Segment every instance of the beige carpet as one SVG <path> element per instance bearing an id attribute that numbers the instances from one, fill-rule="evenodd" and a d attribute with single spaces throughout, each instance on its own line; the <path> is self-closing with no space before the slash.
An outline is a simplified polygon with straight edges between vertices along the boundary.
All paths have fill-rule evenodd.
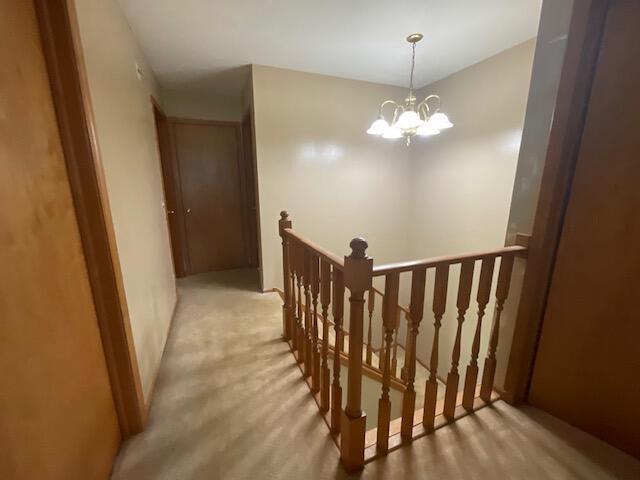
<path id="1" fill-rule="evenodd" d="M 195 276 L 179 281 L 179 304 L 159 374 L 146 431 L 124 443 L 114 468 L 112 480 L 273 479 L 330 479 L 347 477 L 339 463 L 339 453 L 286 345 L 280 338 L 282 322 L 279 295 L 258 293 L 255 272 L 245 270 Z M 640 462 L 590 436 L 533 408 L 515 409 L 499 401 L 494 407 L 485 409 L 366 466 L 360 477 L 375 479 L 640 479 Z"/>

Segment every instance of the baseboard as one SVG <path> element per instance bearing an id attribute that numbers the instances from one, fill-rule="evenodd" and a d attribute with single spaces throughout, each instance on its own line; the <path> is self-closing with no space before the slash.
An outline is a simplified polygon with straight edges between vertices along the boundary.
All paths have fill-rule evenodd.
<path id="1" fill-rule="evenodd" d="M 164 344 L 162 354 L 159 361 L 153 376 L 151 386 L 150 386 L 148 398 L 145 398 L 144 414 L 143 425 L 146 426 L 147 419 L 149 414 L 150 407 L 152 402 L 155 390 L 156 383 L 159 373 L 160 368 L 163 362 L 169 337 L 171 334 L 173 328 L 175 316 L 179 300 L 178 296 L 176 294 L 176 300 L 173 306 L 170 322 Z"/>

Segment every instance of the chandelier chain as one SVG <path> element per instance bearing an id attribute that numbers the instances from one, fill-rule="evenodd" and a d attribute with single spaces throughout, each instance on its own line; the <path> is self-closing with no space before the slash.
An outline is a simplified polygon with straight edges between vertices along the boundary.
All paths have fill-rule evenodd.
<path id="1" fill-rule="evenodd" d="M 410 98 L 413 94 L 413 80 L 415 64 L 415 56 L 416 44 L 412 42 L 412 59 L 410 77 L 410 84 L 409 88 L 410 92 Z"/>

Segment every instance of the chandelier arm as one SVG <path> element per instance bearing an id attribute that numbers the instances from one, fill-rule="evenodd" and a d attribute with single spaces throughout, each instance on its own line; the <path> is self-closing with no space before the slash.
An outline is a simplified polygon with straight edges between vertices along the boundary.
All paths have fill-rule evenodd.
<path id="1" fill-rule="evenodd" d="M 393 125 L 397 119 L 398 115 L 398 112 L 399 108 L 403 112 L 405 111 L 404 107 L 400 104 L 393 100 L 386 100 L 384 101 L 383 101 L 379 108 L 379 117 L 384 118 L 383 112 L 383 108 L 387 105 L 393 105 L 394 109 L 392 119 L 389 125 Z"/>
<path id="2" fill-rule="evenodd" d="M 437 106 L 434 107 L 436 113 L 440 108 L 441 104 L 441 100 L 439 96 L 435 94 L 432 94 L 428 96 L 418 105 L 418 109 L 423 108 L 427 109 L 426 110 L 426 114 L 429 115 L 431 114 L 431 109 L 429 106 L 429 101 L 433 99 L 433 100 L 437 100 Z"/>
<path id="3" fill-rule="evenodd" d="M 396 106 L 396 108 L 398 107 L 398 103 L 393 100 L 386 100 L 382 102 L 379 108 L 379 115 L 382 116 L 383 114 L 383 109 L 385 106 L 390 104 Z"/>

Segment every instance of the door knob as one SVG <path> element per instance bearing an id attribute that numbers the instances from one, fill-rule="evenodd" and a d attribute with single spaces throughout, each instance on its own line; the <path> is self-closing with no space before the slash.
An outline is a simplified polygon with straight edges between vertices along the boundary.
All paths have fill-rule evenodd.
<path id="1" fill-rule="evenodd" d="M 191 213 L 191 209 L 189 208 L 187 208 L 186 211 L 186 213 Z"/>
<path id="2" fill-rule="evenodd" d="M 171 214 L 175 214 L 175 211 L 173 210 L 168 210 L 168 213 Z"/>

